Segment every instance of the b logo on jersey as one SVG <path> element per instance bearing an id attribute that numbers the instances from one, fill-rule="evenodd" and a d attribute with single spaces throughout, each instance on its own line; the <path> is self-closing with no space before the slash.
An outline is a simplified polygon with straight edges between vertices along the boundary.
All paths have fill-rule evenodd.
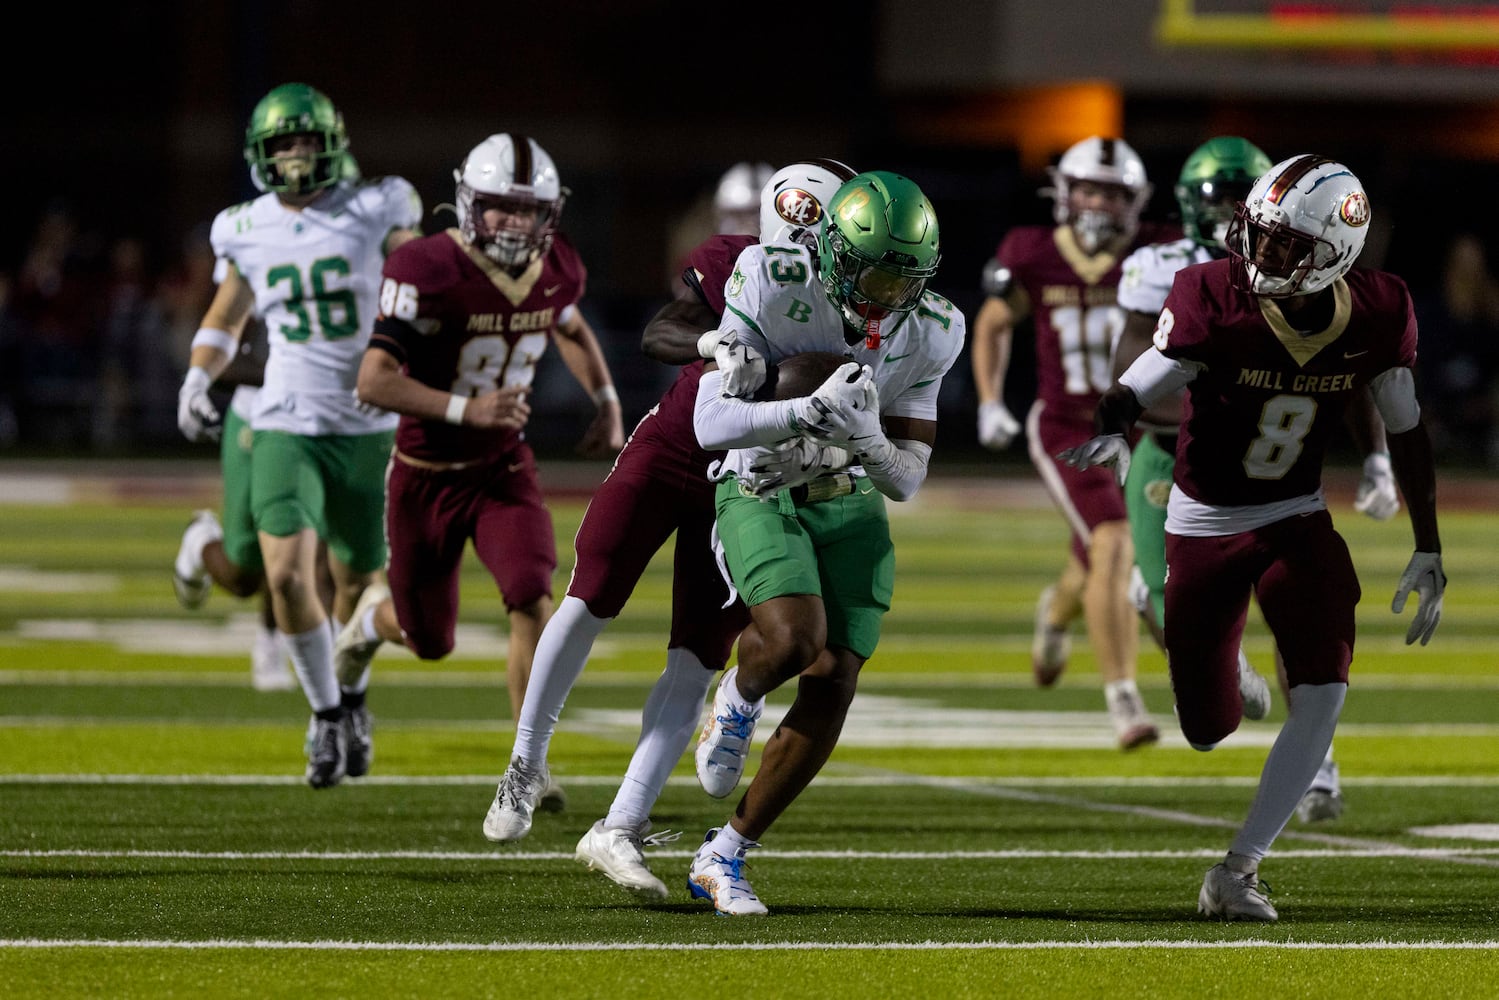
<path id="1" fill-rule="evenodd" d="M 1354 191 L 1345 198 L 1339 209 L 1339 216 L 1348 226 L 1359 227 L 1366 225 L 1370 219 L 1370 208 L 1365 194 L 1361 191 Z"/>
<path id="2" fill-rule="evenodd" d="M 810 226 L 816 223 L 822 218 L 823 213 L 821 203 L 806 191 L 795 188 L 789 188 L 777 194 L 774 204 L 777 214 L 785 221 L 797 226 Z"/>

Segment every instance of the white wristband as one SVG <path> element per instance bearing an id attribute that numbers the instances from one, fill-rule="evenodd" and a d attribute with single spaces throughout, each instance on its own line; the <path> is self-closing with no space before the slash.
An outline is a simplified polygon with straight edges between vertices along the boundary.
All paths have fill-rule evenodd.
<path id="1" fill-rule="evenodd" d="M 462 425 L 465 411 L 468 404 L 468 397 L 451 394 L 444 418 L 449 424 Z"/>
<path id="2" fill-rule="evenodd" d="M 600 407 L 610 402 L 619 403 L 619 397 L 616 389 L 613 384 L 605 384 L 594 392 L 592 398 L 596 405 Z"/>
<path id="3" fill-rule="evenodd" d="M 236 355 L 238 348 L 237 340 L 226 331 L 214 328 L 204 327 L 197 330 L 191 342 L 190 348 L 195 349 L 201 346 L 211 347 L 221 351 L 232 358 Z"/>

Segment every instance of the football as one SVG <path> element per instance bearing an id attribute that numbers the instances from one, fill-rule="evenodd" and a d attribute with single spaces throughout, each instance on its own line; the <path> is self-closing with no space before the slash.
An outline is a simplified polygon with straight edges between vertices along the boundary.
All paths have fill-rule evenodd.
<path id="1" fill-rule="evenodd" d="M 766 382 L 756 394 L 756 398 L 762 400 L 785 400 L 809 395 L 825 382 L 840 366 L 852 359 L 840 354 L 829 352 L 811 351 L 788 356 L 777 364 L 767 365 Z"/>

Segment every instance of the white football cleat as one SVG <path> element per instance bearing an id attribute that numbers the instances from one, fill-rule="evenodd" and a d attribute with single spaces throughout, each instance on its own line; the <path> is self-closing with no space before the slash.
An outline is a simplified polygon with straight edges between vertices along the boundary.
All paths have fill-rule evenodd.
<path id="1" fill-rule="evenodd" d="M 1296 815 L 1304 824 L 1337 819 L 1343 814 L 1345 804 L 1340 792 L 1340 783 L 1337 763 L 1328 758 L 1323 763 L 1311 785 L 1297 806 Z"/>
<path id="2" fill-rule="evenodd" d="M 1272 922 L 1278 920 L 1278 913 L 1266 896 L 1269 886 L 1260 882 L 1256 873 L 1241 874 L 1220 863 L 1207 872 L 1199 895 L 1198 912 L 1203 915 L 1217 917 L 1226 920 L 1248 920 Z"/>
<path id="3" fill-rule="evenodd" d="M 176 596 L 182 607 L 192 610 L 202 606 L 210 594 L 213 582 L 204 565 L 202 555 L 204 547 L 210 542 L 221 540 L 223 536 L 222 528 L 213 510 L 196 510 L 183 534 L 174 564 L 173 585 Z"/>
<path id="4" fill-rule="evenodd" d="M 389 598 L 390 590 L 385 584 L 371 583 L 362 593 L 349 620 L 338 633 L 334 647 L 334 664 L 335 674 L 341 685 L 352 685 L 360 678 L 383 640 L 366 638 L 363 631 L 362 621 L 367 611 Z"/>
<path id="5" fill-rule="evenodd" d="M 598 820 L 576 845 L 575 858 L 592 870 L 599 871 L 615 883 L 645 898 L 665 899 L 668 895 L 668 888 L 645 864 L 643 850 L 645 845 L 662 843 L 677 839 L 679 834 L 663 834 L 646 838 L 650 825 L 647 820 L 637 828 L 606 828 L 603 820 Z"/>
<path id="6" fill-rule="evenodd" d="M 1248 719 L 1257 721 L 1265 718 L 1271 708 L 1271 695 L 1270 688 L 1265 678 L 1254 669 L 1241 647 L 1238 656 L 1238 685 L 1241 696 L 1243 716 Z"/>
<path id="7" fill-rule="evenodd" d="M 720 916 L 766 915 L 769 911 L 758 898 L 744 875 L 745 860 L 742 851 L 733 857 L 725 857 L 713 851 L 710 845 L 720 831 L 717 827 L 708 832 L 691 865 L 687 884 L 691 897 L 710 900 Z M 757 843 L 746 848 L 759 847 Z"/>
<path id="8" fill-rule="evenodd" d="M 1057 588 L 1053 584 L 1042 591 L 1036 604 L 1031 652 L 1033 673 L 1036 683 L 1042 687 L 1049 687 L 1056 683 L 1067 665 L 1071 648 L 1071 639 L 1067 627 L 1056 627 L 1049 624 L 1050 606 L 1055 597 Z"/>
<path id="9" fill-rule="evenodd" d="M 252 688 L 257 691 L 286 691 L 295 689 L 297 685 L 296 679 L 291 670 L 282 635 L 276 628 L 258 627 L 253 641 L 251 658 L 252 672 Z"/>
<path id="10" fill-rule="evenodd" d="M 725 671 L 716 690 L 709 714 L 695 751 L 696 772 L 701 786 L 712 797 L 723 798 L 732 792 L 742 776 L 750 749 L 754 729 L 763 707 L 752 714 L 741 713 L 730 704 L 727 691 L 738 670 L 736 665 Z"/>
<path id="11" fill-rule="evenodd" d="M 511 760 L 499 783 L 496 794 L 483 823 L 483 834 L 491 842 L 507 842 L 521 839 L 526 836 L 532 825 L 533 814 L 548 783 L 549 775 L 545 765 L 531 766 L 516 755 Z"/>
<path id="12" fill-rule="evenodd" d="M 1119 747 L 1124 750 L 1130 750 L 1157 742 L 1160 736 L 1159 730 L 1147 712 L 1137 688 L 1131 686 L 1113 691 L 1106 688 L 1106 699 L 1111 720 L 1115 729 Z"/>

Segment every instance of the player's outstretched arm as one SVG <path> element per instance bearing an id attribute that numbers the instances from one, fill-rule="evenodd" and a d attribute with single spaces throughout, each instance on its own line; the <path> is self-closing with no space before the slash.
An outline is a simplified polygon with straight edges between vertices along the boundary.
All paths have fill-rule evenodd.
<path id="1" fill-rule="evenodd" d="M 605 457 L 618 452 L 624 445 L 621 404 L 601 348 L 594 332 L 575 305 L 556 329 L 558 347 L 567 368 L 589 394 L 596 407 L 595 416 L 576 450 L 579 454 L 589 457 Z"/>
<path id="2" fill-rule="evenodd" d="M 678 291 L 677 296 L 665 304 L 647 324 L 642 334 L 641 351 L 648 357 L 667 364 L 686 365 L 699 358 L 699 339 L 705 332 L 718 326 L 719 318 L 685 283 Z"/>

